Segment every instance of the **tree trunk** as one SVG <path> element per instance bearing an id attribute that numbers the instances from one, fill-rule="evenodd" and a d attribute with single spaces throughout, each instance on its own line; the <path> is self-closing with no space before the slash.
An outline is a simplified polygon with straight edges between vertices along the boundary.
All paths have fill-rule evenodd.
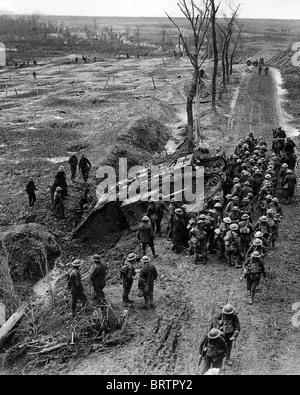
<path id="1" fill-rule="evenodd" d="M 229 66 L 230 68 L 229 63 L 229 41 L 226 46 L 225 55 L 226 72 L 226 80 L 228 83 L 229 79 Z"/>
<path id="2" fill-rule="evenodd" d="M 212 17 L 211 21 L 212 27 L 212 37 L 213 47 L 214 65 L 212 79 L 212 108 L 215 113 L 216 111 L 216 84 L 218 68 L 218 64 L 219 60 L 218 55 L 217 37 L 216 32 L 216 10 L 214 0 L 211 0 L 212 12 Z"/>
<path id="3" fill-rule="evenodd" d="M 3 346 L 9 335 L 14 328 L 26 313 L 27 305 L 26 303 L 23 303 L 19 309 L 12 315 L 0 329 L 0 348 Z"/>
<path id="4" fill-rule="evenodd" d="M 190 154 L 193 152 L 194 146 L 193 142 L 194 138 L 194 128 L 193 107 L 193 103 L 195 96 L 197 92 L 197 87 L 199 79 L 199 70 L 198 68 L 194 68 L 194 72 L 192 81 L 189 93 L 187 100 L 187 109 L 188 131 L 188 154 Z"/>

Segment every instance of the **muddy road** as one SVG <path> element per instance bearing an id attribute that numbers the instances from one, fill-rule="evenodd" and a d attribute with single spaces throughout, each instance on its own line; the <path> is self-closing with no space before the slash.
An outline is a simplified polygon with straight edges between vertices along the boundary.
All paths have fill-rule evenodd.
<path id="1" fill-rule="evenodd" d="M 156 310 L 147 312 L 140 310 L 141 301 L 134 295 L 135 307 L 130 310 L 129 328 L 136 334 L 131 342 L 107 353 L 95 354 L 88 359 L 69 366 L 67 370 L 63 369 L 64 374 L 86 375 L 103 374 L 169 374 L 192 375 L 197 374 L 198 351 L 200 342 L 208 329 L 212 318 L 216 315 L 227 300 L 235 306 L 240 318 L 242 330 L 232 354 L 233 367 L 226 367 L 226 375 L 279 375 L 300 373 L 299 331 L 292 323 L 294 313 L 293 305 L 300 301 L 300 293 L 299 289 L 300 271 L 298 260 L 300 226 L 298 218 L 299 212 L 299 196 L 296 197 L 292 206 L 284 206 L 284 217 L 280 230 L 280 236 L 275 249 L 266 257 L 266 267 L 270 285 L 261 284 L 253 306 L 249 306 L 245 283 L 240 281 L 241 269 L 230 268 L 219 262 L 216 256 L 210 255 L 207 266 L 193 266 L 190 258 L 184 255 L 177 256 L 170 251 L 171 245 L 165 237 L 156 239 L 157 250 L 159 257 L 155 262 L 159 272 L 159 278 L 155 287 Z M 232 113 L 228 125 L 230 136 L 226 149 L 230 154 L 240 138 L 244 137 L 251 131 L 257 136 L 262 136 L 271 144 L 272 134 L 271 130 L 282 120 L 278 105 L 279 101 L 278 92 L 273 72 L 268 76 L 260 76 L 255 70 L 243 72 L 240 87 L 232 107 Z M 120 297 L 120 286 L 107 288 L 108 297 L 112 300 Z"/>

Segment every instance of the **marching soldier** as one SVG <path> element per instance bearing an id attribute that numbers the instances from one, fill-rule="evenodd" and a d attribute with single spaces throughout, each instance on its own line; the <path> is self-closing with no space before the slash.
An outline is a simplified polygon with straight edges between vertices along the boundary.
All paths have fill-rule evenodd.
<path id="1" fill-rule="evenodd" d="M 158 277 L 158 273 L 156 267 L 152 264 L 150 263 L 150 259 L 148 256 L 144 256 L 141 261 L 144 265 L 141 269 L 140 272 L 139 280 L 138 284 L 138 288 L 142 290 L 144 299 L 144 305 L 142 308 L 147 310 L 150 306 L 150 308 L 155 308 L 155 306 L 153 300 L 154 282 L 157 278 Z"/>
<path id="2" fill-rule="evenodd" d="M 90 276 L 90 278 L 94 291 L 94 300 L 100 303 L 100 304 L 104 302 L 105 304 L 105 295 L 103 289 L 105 288 L 106 282 L 107 265 L 101 261 L 101 257 L 97 254 L 93 256 L 94 267 Z"/>
<path id="3" fill-rule="evenodd" d="M 200 375 L 204 375 L 208 370 L 212 368 L 221 369 L 223 364 L 223 361 L 226 357 L 228 353 L 227 345 L 222 332 L 219 329 L 213 328 L 205 337 L 200 346 L 200 356 L 201 354 L 199 373 Z"/>
<path id="4" fill-rule="evenodd" d="M 266 273 L 265 269 L 261 255 L 257 250 L 249 257 L 244 264 L 244 277 L 247 281 L 247 290 L 249 293 L 249 304 L 252 305 L 257 287 L 258 287 L 262 276 L 264 276 L 265 280 L 267 281 L 266 277 Z"/>
<path id="5" fill-rule="evenodd" d="M 229 366 L 232 366 L 233 364 L 230 358 L 232 349 L 233 343 L 235 343 L 238 336 L 241 330 L 239 319 L 236 312 L 234 307 L 230 304 L 226 304 L 222 309 L 222 313 L 218 315 L 213 323 L 213 327 L 221 330 L 224 334 L 225 339 L 227 346 L 227 361 L 226 361 Z"/>

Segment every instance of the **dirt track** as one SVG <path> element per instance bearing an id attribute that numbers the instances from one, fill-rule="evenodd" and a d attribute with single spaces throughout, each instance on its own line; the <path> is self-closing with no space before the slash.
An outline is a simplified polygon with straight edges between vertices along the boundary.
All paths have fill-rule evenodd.
<path id="1" fill-rule="evenodd" d="M 79 375 L 108 374 L 197 374 L 198 346 L 209 326 L 211 319 L 228 298 L 235 306 L 239 314 L 242 330 L 233 354 L 234 364 L 232 368 L 227 367 L 226 374 L 233 375 L 266 375 L 299 374 L 300 358 L 298 336 L 298 330 L 292 326 L 292 305 L 300 300 L 298 286 L 300 275 L 297 258 L 298 251 L 297 244 L 300 228 L 297 216 L 299 201 L 298 195 L 292 206 L 284 206 L 284 219 L 281 227 L 279 240 L 276 249 L 267 256 L 266 263 L 270 286 L 260 285 L 262 292 L 257 295 L 253 306 L 248 306 L 245 283 L 239 280 L 242 272 L 219 263 L 215 257 L 210 256 L 208 266 L 194 266 L 188 257 L 175 255 L 169 251 L 170 243 L 164 238 L 156 240 L 157 248 L 160 257 L 155 261 L 159 271 L 159 277 L 155 289 L 156 311 L 143 312 L 136 307 L 130 312 L 130 327 L 136 332 L 132 342 L 106 354 L 95 355 L 69 368 L 67 373 Z M 245 136 L 251 130 L 257 135 L 262 135 L 270 144 L 272 127 L 278 126 L 278 120 L 276 88 L 272 77 L 259 76 L 254 72 L 245 73 L 231 122 L 231 137 L 227 149 L 231 150 L 240 138 Z M 112 299 L 118 298 L 120 293 L 119 286 L 107 289 L 108 296 Z"/>

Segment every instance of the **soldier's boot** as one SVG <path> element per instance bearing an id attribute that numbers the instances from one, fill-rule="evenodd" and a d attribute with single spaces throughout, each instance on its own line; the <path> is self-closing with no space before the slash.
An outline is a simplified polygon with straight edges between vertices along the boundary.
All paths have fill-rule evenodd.
<path id="1" fill-rule="evenodd" d="M 249 305 L 251 305 L 253 304 L 254 294 L 255 293 L 250 293 L 249 299 L 249 303 L 248 301 Z"/>
<path id="2" fill-rule="evenodd" d="M 153 300 L 153 296 L 150 296 L 150 308 L 155 308 L 156 307 Z"/>
<path id="3" fill-rule="evenodd" d="M 144 304 L 141 308 L 145 310 L 148 310 L 149 309 L 149 305 L 150 301 L 149 302 L 149 297 L 144 297 Z"/>

